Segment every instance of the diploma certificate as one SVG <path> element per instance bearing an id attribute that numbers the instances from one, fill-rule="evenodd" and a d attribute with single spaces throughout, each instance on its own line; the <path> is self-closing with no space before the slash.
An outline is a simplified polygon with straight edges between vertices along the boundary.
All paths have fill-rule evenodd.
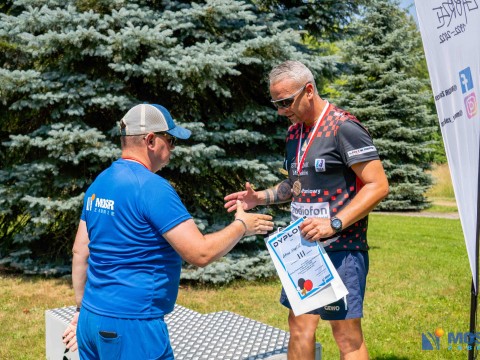
<path id="1" fill-rule="evenodd" d="M 299 315 L 312 310 L 332 303 L 345 296 L 348 292 L 323 247 L 317 242 L 311 242 L 302 238 L 299 226 L 305 219 L 300 218 L 282 230 L 273 234 L 266 239 L 266 244 L 295 315 Z"/>
<path id="2" fill-rule="evenodd" d="M 298 296 L 302 299 L 314 294 L 333 280 L 333 275 L 331 269 L 325 260 L 325 256 L 322 252 L 317 242 L 310 242 L 304 239 L 300 235 L 299 224 L 305 219 L 301 218 L 267 241 L 287 275 L 292 284 L 295 288 Z"/>

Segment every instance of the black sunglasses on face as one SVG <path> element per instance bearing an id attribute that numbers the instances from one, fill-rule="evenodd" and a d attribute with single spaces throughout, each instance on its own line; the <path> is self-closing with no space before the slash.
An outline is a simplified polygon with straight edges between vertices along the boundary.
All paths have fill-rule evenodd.
<path id="1" fill-rule="evenodd" d="M 291 106 L 295 100 L 296 96 L 300 94 L 306 87 L 309 82 L 307 82 L 304 86 L 297 91 L 291 96 L 283 99 L 275 100 L 271 100 L 271 102 L 275 108 L 279 109 L 283 109 L 287 108 Z"/>
<path id="2" fill-rule="evenodd" d="M 165 137 L 167 140 L 170 146 L 170 147 L 174 147 L 176 143 L 176 137 L 170 135 L 170 134 L 163 132 L 159 132 L 161 133 L 155 133 L 156 135 L 160 135 Z"/>

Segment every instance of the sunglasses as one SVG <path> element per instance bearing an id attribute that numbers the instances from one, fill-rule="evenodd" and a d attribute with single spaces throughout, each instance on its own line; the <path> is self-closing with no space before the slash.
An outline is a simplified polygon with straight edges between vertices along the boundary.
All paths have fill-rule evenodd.
<path id="1" fill-rule="evenodd" d="M 166 138 L 170 146 L 170 147 L 174 147 L 176 143 L 177 138 L 167 133 L 163 132 L 158 132 L 160 133 L 155 133 L 156 135 L 163 136 Z"/>
<path id="2" fill-rule="evenodd" d="M 292 105 L 295 100 L 296 96 L 300 94 L 306 87 L 309 83 L 308 81 L 304 86 L 297 91 L 291 96 L 283 99 L 275 100 L 271 100 L 271 102 L 275 108 L 279 109 L 283 109 L 288 108 Z"/>

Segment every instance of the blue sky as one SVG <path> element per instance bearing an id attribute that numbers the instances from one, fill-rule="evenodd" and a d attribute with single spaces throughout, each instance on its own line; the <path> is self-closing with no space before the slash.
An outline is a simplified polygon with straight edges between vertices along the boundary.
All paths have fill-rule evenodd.
<path id="1" fill-rule="evenodd" d="M 413 5 L 409 8 L 409 12 L 413 15 L 415 19 L 417 19 L 416 14 L 415 6 L 414 1 L 414 0 L 401 0 L 401 7 L 406 8 L 407 8 L 411 5 Z"/>

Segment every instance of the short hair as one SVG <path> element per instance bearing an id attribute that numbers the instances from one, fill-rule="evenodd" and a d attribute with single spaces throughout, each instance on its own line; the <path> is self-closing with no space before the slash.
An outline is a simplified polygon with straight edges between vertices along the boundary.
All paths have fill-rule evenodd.
<path id="1" fill-rule="evenodd" d="M 300 86 L 304 85 L 305 83 L 309 82 L 313 84 L 316 91 L 316 86 L 314 77 L 310 69 L 306 67 L 302 62 L 289 60 L 282 63 L 276 66 L 270 71 L 269 76 L 269 84 L 271 85 L 276 83 L 285 79 L 289 79 L 293 80 Z"/>
<path id="2" fill-rule="evenodd" d="M 145 137 L 145 135 L 122 135 L 124 136 L 120 136 L 121 146 L 122 149 L 129 147 L 135 147 L 141 145 L 143 140 Z"/>

